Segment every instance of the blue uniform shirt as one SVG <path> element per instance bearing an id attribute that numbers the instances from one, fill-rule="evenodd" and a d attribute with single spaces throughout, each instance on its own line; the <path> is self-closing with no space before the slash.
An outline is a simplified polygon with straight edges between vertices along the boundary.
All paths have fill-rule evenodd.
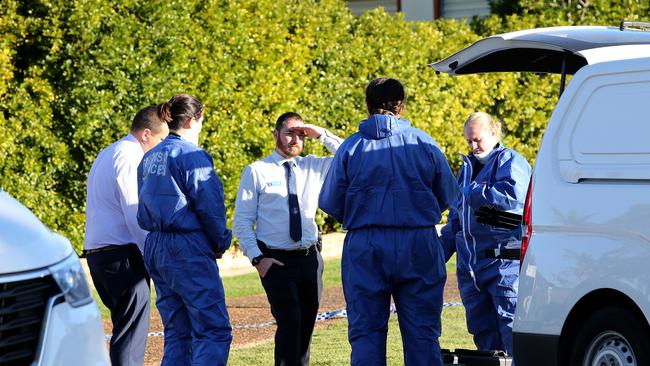
<path id="1" fill-rule="evenodd" d="M 137 218 L 140 227 L 151 232 L 162 232 L 177 233 L 202 231 L 209 241 L 215 254 L 223 253 L 230 246 L 232 233 L 226 226 L 226 214 L 223 189 L 220 179 L 215 174 L 212 157 L 202 149 L 174 134 L 170 134 L 164 141 L 145 154 L 138 168 L 139 202 Z"/>

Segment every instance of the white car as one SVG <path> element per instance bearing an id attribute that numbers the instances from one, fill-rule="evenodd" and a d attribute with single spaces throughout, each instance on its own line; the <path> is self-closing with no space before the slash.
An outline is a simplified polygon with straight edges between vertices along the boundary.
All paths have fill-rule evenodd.
<path id="1" fill-rule="evenodd" d="M 650 23 L 624 23 L 619 27 L 556 27 L 513 32 L 484 39 L 433 65 L 436 70 L 454 75 L 491 72 L 524 71 L 562 74 L 561 96 L 550 120 L 537 156 L 523 218 L 524 233 L 518 300 L 514 326 L 514 355 L 518 366 L 650 365 L 650 82 L 650 31 Z M 575 74 L 566 89 L 562 91 L 567 74 Z"/>
<path id="2" fill-rule="evenodd" d="M 25 207 L 5 192 L 0 190 L 0 366 L 17 365 L 34 365 L 99 366 L 110 365 L 100 313 L 90 293 L 86 278 L 77 255 L 67 239 L 49 230 Z"/>

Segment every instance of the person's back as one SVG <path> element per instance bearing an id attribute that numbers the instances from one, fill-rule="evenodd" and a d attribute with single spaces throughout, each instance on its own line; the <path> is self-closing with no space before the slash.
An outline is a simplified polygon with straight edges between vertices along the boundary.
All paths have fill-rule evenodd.
<path id="1" fill-rule="evenodd" d="M 231 328 L 225 302 L 225 296 L 215 259 L 229 247 L 232 233 L 226 227 L 226 216 L 222 184 L 214 171 L 212 157 L 198 146 L 198 138 L 203 122 L 203 106 L 197 98 L 184 94 L 179 94 L 163 105 L 163 115 L 168 119 L 170 134 L 157 148 L 150 151 L 145 155 L 138 169 L 140 199 L 138 213 L 138 222 L 142 228 L 150 231 L 145 242 L 144 259 L 157 291 L 157 307 L 163 320 L 165 340 L 162 365 L 226 365 L 231 339 Z"/>
<path id="2" fill-rule="evenodd" d="M 128 135 L 101 151 L 94 162 L 88 177 L 87 192 L 84 249 L 93 283 L 102 301 L 110 311 L 113 328 L 113 335 L 110 341 L 111 362 L 116 366 L 141 365 L 143 361 L 149 321 L 149 307 L 150 295 L 149 280 L 142 257 L 142 250 L 147 233 L 138 226 L 136 217 L 138 204 L 137 183 L 137 168 L 144 154 L 161 141 L 168 133 L 167 123 L 158 116 L 156 105 L 142 108 L 135 116 Z"/>
<path id="3" fill-rule="evenodd" d="M 439 182 L 439 170 L 449 167 L 444 156 L 432 138 L 419 129 L 412 127 L 409 121 L 392 115 L 375 114 L 359 124 L 359 131 L 344 142 L 342 149 L 348 154 L 346 174 L 349 181 L 348 192 L 354 192 L 345 203 L 344 214 L 342 218 L 343 227 L 347 230 L 373 226 L 404 227 L 434 227 L 440 220 L 441 206 L 446 207 L 448 202 L 438 203 L 438 197 L 446 198 L 448 194 L 444 191 L 448 186 Z"/>
<path id="4" fill-rule="evenodd" d="M 174 232 L 200 232 L 204 229 L 198 215 L 202 212 L 195 210 L 203 205 L 223 205 L 223 197 L 218 197 L 216 193 L 223 189 L 221 183 L 216 176 L 211 176 L 212 159 L 206 151 L 176 135 L 172 134 L 142 159 L 140 198 L 140 206 L 138 212 L 138 219 L 140 226 L 149 231 Z M 215 195 L 213 202 L 191 202 L 192 196 L 187 193 L 198 188 L 198 181 L 203 185 L 209 185 L 211 189 L 201 188 L 207 195 Z M 228 233 L 222 231 L 218 237 L 222 237 Z"/>
<path id="5" fill-rule="evenodd" d="M 440 322 L 443 289 L 446 278 L 442 249 L 434 227 L 440 221 L 441 213 L 457 195 L 458 185 L 444 156 L 432 138 L 421 131 L 410 126 L 410 122 L 399 117 L 404 110 L 405 95 L 401 83 L 394 79 L 381 78 L 372 81 L 366 90 L 366 102 L 370 117 L 359 124 L 359 131 L 344 142 L 336 153 L 319 199 L 320 208 L 337 219 L 347 231 L 341 264 L 343 288 L 348 312 L 348 336 L 352 348 L 351 365 L 386 365 L 385 349 L 391 296 L 395 300 L 404 347 L 404 361 L 406 365 L 441 365 L 441 355 L 438 341 L 441 331 Z"/>
<path id="6" fill-rule="evenodd" d="M 124 167 L 129 170 L 128 160 L 140 161 L 144 153 L 139 143 L 133 136 L 129 135 L 113 143 L 101 151 L 93 163 L 88 177 L 87 188 L 86 204 L 85 249 L 96 249 L 96 244 L 105 243 L 136 243 L 139 247 L 143 245 L 146 233 L 139 228 L 136 222 L 129 222 L 125 216 L 125 211 L 132 208 L 135 214 L 137 207 L 130 207 L 133 202 L 128 202 L 121 193 L 121 189 L 118 184 L 118 178 L 120 174 L 116 171 L 116 167 Z M 107 229 L 104 225 L 99 225 L 95 223 L 105 223 L 112 222 L 111 228 Z M 131 177 L 135 180 L 137 163 L 133 164 L 134 171 Z M 137 202 L 137 191 L 135 197 Z"/>

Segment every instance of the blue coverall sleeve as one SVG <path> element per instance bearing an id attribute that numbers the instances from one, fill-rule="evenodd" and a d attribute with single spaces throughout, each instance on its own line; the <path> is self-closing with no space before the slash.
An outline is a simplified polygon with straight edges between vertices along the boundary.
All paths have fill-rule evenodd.
<path id="1" fill-rule="evenodd" d="M 531 168 L 527 161 L 520 155 L 510 152 L 504 152 L 499 158 L 498 167 L 493 182 L 481 181 L 473 181 L 466 188 L 469 205 L 474 209 L 487 205 L 493 206 L 500 210 L 506 211 L 516 209 L 519 203 L 523 202 L 531 175 Z"/>
<path id="2" fill-rule="evenodd" d="M 332 216 L 339 222 L 343 223 L 344 214 L 345 200 L 349 184 L 347 173 L 347 160 L 348 152 L 341 148 L 336 153 L 332 161 L 319 196 L 319 207 L 325 212 Z"/>
<path id="3" fill-rule="evenodd" d="M 226 225 L 226 210 L 224 202 L 224 193 L 222 183 L 215 173 L 212 158 L 207 152 L 201 151 L 197 158 L 192 160 L 186 168 L 186 193 L 194 211 L 198 218 L 205 233 L 212 243 L 215 254 L 219 255 L 227 250 L 231 244 L 232 234 Z"/>
<path id="4" fill-rule="evenodd" d="M 436 169 L 436 175 L 433 184 L 433 192 L 437 199 L 439 207 L 442 212 L 449 208 L 458 195 L 459 190 L 459 186 L 446 158 L 440 149 L 434 145 L 433 150 L 434 158 Z"/>
<path id="5" fill-rule="evenodd" d="M 456 251 L 456 243 L 455 238 L 457 233 L 462 230 L 460 224 L 458 214 L 456 210 L 452 208 L 449 213 L 448 219 L 448 223 L 442 228 L 440 237 L 445 257 L 445 262 L 447 262 Z"/>
<path id="6" fill-rule="evenodd" d="M 439 148 L 435 145 L 434 150 L 434 155 L 437 173 L 434 183 L 434 193 L 438 200 L 441 211 L 451 207 L 453 202 L 457 199 L 459 191 L 459 186 L 457 180 L 452 171 L 445 156 Z M 456 249 L 455 240 L 456 233 L 461 230 L 457 214 L 454 209 L 451 208 L 448 219 L 448 224 L 443 227 L 441 234 L 441 240 L 446 262 L 452 256 Z"/>

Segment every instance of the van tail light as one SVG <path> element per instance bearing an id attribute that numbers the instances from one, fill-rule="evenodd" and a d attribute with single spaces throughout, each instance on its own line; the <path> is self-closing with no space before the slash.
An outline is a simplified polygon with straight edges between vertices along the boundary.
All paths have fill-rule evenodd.
<path id="1" fill-rule="evenodd" d="M 522 263 L 523 262 L 532 234 L 532 208 L 531 204 L 532 198 L 532 183 L 533 179 L 531 175 L 531 177 L 526 196 L 525 201 L 522 219 L 522 234 L 521 251 L 521 255 L 520 259 Z"/>

